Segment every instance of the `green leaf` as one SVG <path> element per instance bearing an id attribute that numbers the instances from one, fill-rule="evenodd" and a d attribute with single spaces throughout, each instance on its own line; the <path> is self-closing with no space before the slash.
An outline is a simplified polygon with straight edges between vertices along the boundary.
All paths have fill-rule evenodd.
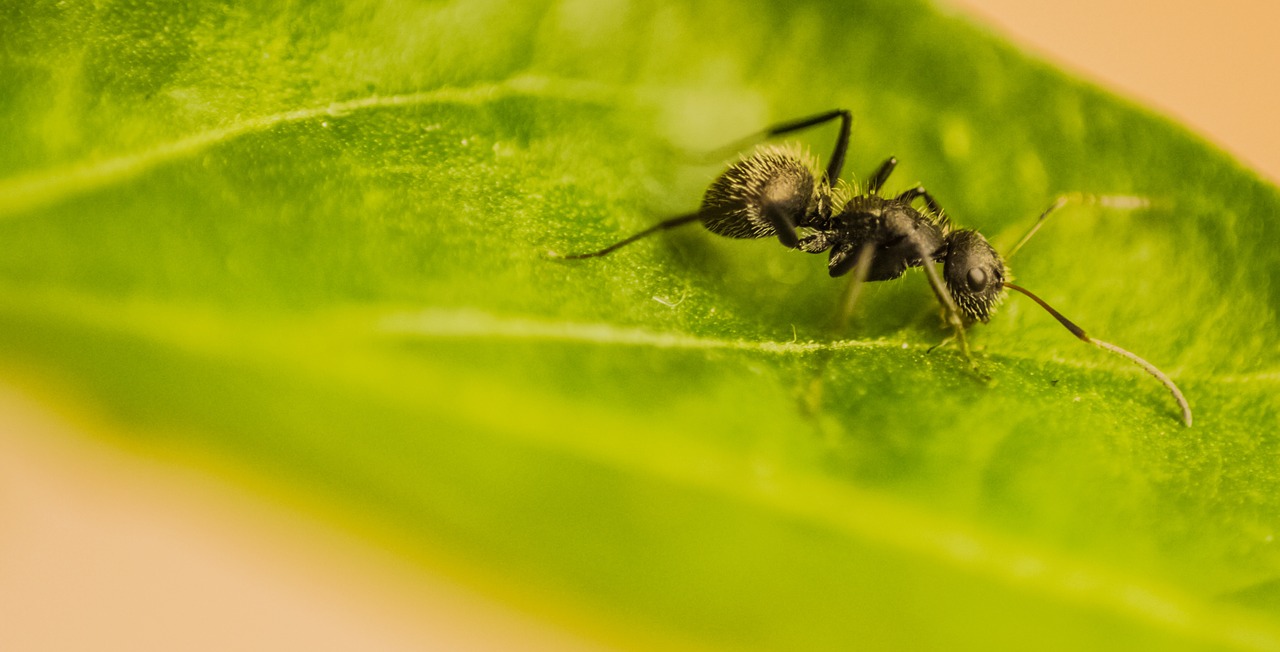
<path id="1" fill-rule="evenodd" d="M 1280 466 L 1277 307 L 1280 303 L 1280 193 L 1176 125 L 1030 60 L 963 21 L 916 2 L 698 3 L 425 3 L 388 1 L 256 7 L 222 2 L 10 3 L 0 16 L 0 353 L 8 377 L 55 388 L 62 401 L 89 404 L 157 451 L 187 451 L 237 465 L 405 542 L 406 552 L 472 577 L 535 610 L 623 644 L 761 649 L 1280 649 Z M 1078 201 L 1059 212 L 1013 262 L 1017 278 L 1094 334 L 1137 352 L 1173 376 L 1192 402 L 1197 423 L 1185 429 L 1167 392 L 1134 365 L 1080 343 L 1022 296 L 1009 299 L 989 324 L 969 331 L 984 381 L 952 347 L 926 352 L 946 336 L 922 275 L 868 286 L 849 338 L 834 338 L 828 323 L 844 287 L 826 276 L 824 261 L 764 242 L 726 241 L 695 227 L 650 238 L 599 260 L 553 261 L 545 253 L 592 250 L 694 206 L 720 167 L 702 155 L 775 122 L 837 107 L 856 114 L 849 168 L 860 178 L 891 153 L 902 160 L 889 191 L 923 181 L 959 224 L 979 229 L 1005 250 L 1061 192 L 1142 199 L 1138 208 Z M 797 138 L 824 156 L 835 138 L 829 127 Z"/>

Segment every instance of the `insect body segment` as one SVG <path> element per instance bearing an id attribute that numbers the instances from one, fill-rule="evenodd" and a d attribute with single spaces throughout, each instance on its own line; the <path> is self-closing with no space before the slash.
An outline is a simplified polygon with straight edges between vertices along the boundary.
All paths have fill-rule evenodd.
<path id="1" fill-rule="evenodd" d="M 826 219 L 829 215 L 830 189 L 826 182 L 816 177 L 817 162 L 794 147 L 764 147 L 752 156 L 735 163 L 712 183 L 705 194 L 699 211 L 704 226 L 714 233 L 733 238 L 759 238 L 779 236 L 788 247 L 797 247 L 795 228 Z"/>
<path id="2" fill-rule="evenodd" d="M 697 212 L 674 217 L 598 251 L 557 257 L 572 259 L 598 257 L 652 234 L 699 220 L 712 233 L 733 238 L 776 238 L 786 247 L 813 254 L 828 253 L 828 273 L 834 278 L 854 272 L 849 296 L 856 297 L 861 283 L 897 279 L 909 269 L 920 266 L 944 309 L 964 355 L 971 360 L 964 332 L 967 323 L 988 321 L 994 308 L 1004 299 L 1006 288 L 1025 294 L 1047 310 L 1081 340 L 1131 360 L 1161 381 L 1172 393 L 1182 409 L 1185 424 L 1191 426 L 1191 412 L 1185 398 L 1169 378 L 1145 360 L 1112 344 L 1093 339 L 1035 295 L 1007 281 L 1007 271 L 1000 255 L 977 230 L 955 229 L 936 199 L 921 185 L 887 198 L 880 191 L 898 163 L 894 157 L 884 161 L 869 178 L 865 191 L 853 191 L 839 180 L 849 141 L 852 118 L 848 111 L 837 110 L 773 126 L 759 135 L 765 137 L 777 136 L 840 119 L 840 131 L 834 151 L 825 169 L 796 146 L 764 146 L 732 165 L 711 183 Z M 1019 249 L 1063 201 L 1059 200 L 1048 209 L 1013 250 Z M 935 268 L 938 262 L 944 267 L 940 276 Z"/>
<path id="3" fill-rule="evenodd" d="M 842 276 L 856 268 L 863 245 L 869 245 L 870 264 L 866 277 L 856 282 L 889 280 L 901 277 L 906 270 L 929 262 L 946 262 L 946 286 L 966 319 L 986 322 L 1002 294 L 1003 266 L 986 240 L 975 231 L 954 231 L 932 195 L 918 187 L 891 198 L 880 197 L 879 190 L 896 165 L 896 159 L 888 159 L 872 176 L 866 193 L 855 194 L 838 182 L 834 188 L 815 160 L 794 146 L 765 146 L 729 167 L 708 187 L 698 217 L 709 231 L 732 238 L 777 237 L 784 246 L 815 254 L 829 251 L 828 270 L 832 277 Z M 923 197 L 927 210 L 916 210 L 912 202 Z"/>
<path id="4" fill-rule="evenodd" d="M 909 203 L 896 199 L 886 199 L 873 194 L 854 197 L 833 220 L 833 227 L 828 237 L 833 242 L 828 264 L 829 273 L 833 277 L 842 276 L 857 265 L 859 252 L 864 244 L 870 245 L 871 265 L 865 281 L 878 281 L 899 278 L 908 268 L 922 266 L 927 258 L 930 262 L 939 260 L 945 235 L 943 224 L 930 215 L 918 212 Z"/>
<path id="5" fill-rule="evenodd" d="M 988 322 L 991 311 L 1004 299 L 1005 269 L 1000 256 L 981 234 L 972 230 L 956 230 L 949 234 L 946 240 L 946 250 L 941 258 L 944 263 L 943 277 L 949 290 L 962 311 L 973 320 Z"/>

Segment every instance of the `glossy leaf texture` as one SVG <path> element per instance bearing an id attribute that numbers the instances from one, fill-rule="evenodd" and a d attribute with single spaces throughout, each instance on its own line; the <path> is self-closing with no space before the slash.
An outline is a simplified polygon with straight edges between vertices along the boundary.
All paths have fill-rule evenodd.
<path id="1" fill-rule="evenodd" d="M 42 387 L 63 405 L 91 406 L 106 431 L 133 433 L 128 444 L 227 462 L 391 536 L 425 563 L 447 566 L 538 613 L 625 647 L 748 649 L 1280 649 L 1280 434 L 1280 331 L 1280 193 L 1185 129 L 1019 53 L 965 20 L 920 2 L 421 2 L 389 1 L 250 5 L 231 2 L 8 3 L 0 20 L 0 350 L 6 379 Z M 888 191 L 924 183 L 960 225 L 979 229 L 1004 250 L 1063 192 L 1111 199 L 1070 202 L 1011 263 L 1017 279 L 1097 336 L 1135 351 L 1171 375 L 1191 399 L 1197 423 L 1185 429 L 1167 392 L 1135 366 L 1079 342 L 1024 297 L 1010 297 L 988 324 L 971 328 L 979 372 L 947 346 L 936 303 L 921 274 L 869 286 L 850 331 L 837 337 L 829 323 L 845 286 L 826 277 L 825 260 L 762 241 L 727 241 L 694 226 L 644 240 L 600 260 L 555 261 L 547 253 L 592 250 L 693 207 L 725 162 L 706 155 L 771 123 L 842 106 L 856 115 L 847 175 L 862 179 L 889 154 L 902 160 Z M 829 126 L 794 138 L 825 157 L 835 137 Z"/>

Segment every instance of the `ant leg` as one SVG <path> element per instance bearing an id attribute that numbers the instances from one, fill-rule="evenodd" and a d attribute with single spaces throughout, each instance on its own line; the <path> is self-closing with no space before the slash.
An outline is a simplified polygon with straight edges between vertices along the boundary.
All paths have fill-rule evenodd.
<path id="1" fill-rule="evenodd" d="M 773 125 L 763 130 L 764 137 L 774 137 L 798 131 L 825 123 L 838 118 L 842 120 L 842 131 L 848 131 L 852 121 L 851 113 L 844 109 L 836 109 L 808 117 L 791 120 Z"/>
<path id="2" fill-rule="evenodd" d="M 973 369 L 977 370 L 977 365 L 971 354 L 965 334 L 965 326 L 959 309 L 949 291 L 940 277 L 934 265 L 929 262 L 929 256 L 921 246 L 919 252 L 922 260 L 927 261 L 922 266 L 933 290 L 939 301 L 943 305 L 948 323 L 952 326 L 956 339 L 959 343 L 963 355 Z"/>
<path id="3" fill-rule="evenodd" d="M 898 163 L 897 157 L 890 157 L 880 164 L 870 177 L 868 183 L 868 194 L 874 195 L 878 194 L 889 176 L 893 171 Z"/>
<path id="4" fill-rule="evenodd" d="M 795 224 L 791 216 L 777 203 L 770 202 L 763 205 L 761 213 L 774 229 L 779 242 L 784 246 L 790 249 L 798 248 L 800 241 L 795 229 Z"/>
<path id="5" fill-rule="evenodd" d="M 774 137 L 801 130 L 833 120 L 838 117 L 841 121 L 840 129 L 834 149 L 827 166 L 826 175 L 828 183 L 834 185 L 841 176 L 850 139 L 852 119 L 851 113 L 843 108 L 810 117 L 788 122 L 773 126 L 766 131 L 768 137 Z"/>
<path id="6" fill-rule="evenodd" d="M 917 186 L 901 193 L 896 198 L 897 200 L 909 203 L 918 198 L 923 198 L 930 210 L 937 214 L 941 214 L 943 212 L 936 200 L 923 186 Z"/>
<path id="7" fill-rule="evenodd" d="M 735 142 L 716 152 L 716 158 L 725 158 L 717 154 L 725 153 L 730 156 L 764 139 L 780 136 L 823 124 L 839 118 L 841 123 L 835 146 L 826 168 L 827 182 L 834 185 L 841 175 L 850 139 L 852 120 L 851 112 L 844 109 L 837 109 L 816 115 L 785 122 L 771 126 L 762 131 Z"/>
<path id="8" fill-rule="evenodd" d="M 868 241 L 859 248 L 857 255 L 857 262 L 841 300 L 840 306 L 836 318 L 836 337 L 842 335 L 846 328 L 866 282 L 875 253 L 874 243 Z"/>
<path id="9" fill-rule="evenodd" d="M 977 370 L 977 365 L 973 358 L 968 346 L 962 314 L 945 284 L 939 275 L 926 248 L 917 242 L 917 250 L 922 261 L 926 261 L 922 265 L 931 287 L 945 311 L 948 324 L 952 326 L 954 333 L 953 338 L 959 342 L 962 353 L 973 369 Z M 861 285 L 869 272 L 874 254 L 874 243 L 863 243 L 858 250 L 857 259 L 848 255 L 849 248 L 831 250 L 834 264 L 829 264 L 830 275 L 834 277 L 841 275 L 851 268 L 855 270 L 855 278 L 848 291 L 847 308 L 843 309 L 838 319 L 838 326 L 842 328 L 852 311 L 852 302 L 857 300 Z"/>
<path id="10" fill-rule="evenodd" d="M 547 256 L 551 258 L 571 260 L 581 259 L 604 256 L 624 246 L 655 233 L 684 225 L 700 218 L 701 213 L 691 213 L 691 214 L 674 217 L 666 220 L 602 249 L 593 252 L 565 255 L 553 251 L 547 252 Z"/>
<path id="11" fill-rule="evenodd" d="M 945 223 L 949 221 L 944 211 L 934 197 L 922 186 L 917 186 L 901 193 L 895 198 L 908 204 L 919 198 L 923 198 L 930 211 L 940 220 Z"/>

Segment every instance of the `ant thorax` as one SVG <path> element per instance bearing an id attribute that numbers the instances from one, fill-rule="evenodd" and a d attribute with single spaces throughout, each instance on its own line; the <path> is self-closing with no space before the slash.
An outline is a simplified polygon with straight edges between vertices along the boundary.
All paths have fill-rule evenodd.
<path id="1" fill-rule="evenodd" d="M 879 281 L 899 278 L 909 267 L 919 267 L 925 263 L 925 254 L 932 261 L 940 261 L 945 249 L 946 222 L 930 213 L 917 211 L 905 201 L 868 194 L 854 196 L 840 213 L 831 218 L 829 235 L 831 250 L 828 266 L 830 275 L 834 277 L 844 275 L 855 267 L 862 251 L 873 256 L 865 281 Z"/>

